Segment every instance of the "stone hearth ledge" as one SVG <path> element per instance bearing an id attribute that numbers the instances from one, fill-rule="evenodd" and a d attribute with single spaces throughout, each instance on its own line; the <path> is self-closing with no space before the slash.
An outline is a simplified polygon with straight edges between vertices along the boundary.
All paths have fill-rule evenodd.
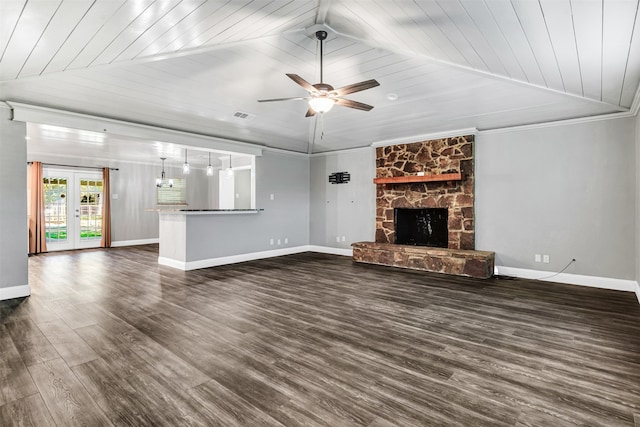
<path id="1" fill-rule="evenodd" d="M 353 260 L 356 262 L 382 265 L 455 275 L 485 279 L 493 276 L 495 261 L 495 253 L 487 251 L 453 249 L 385 243 L 365 242 L 356 242 L 351 245 L 353 249 Z"/>

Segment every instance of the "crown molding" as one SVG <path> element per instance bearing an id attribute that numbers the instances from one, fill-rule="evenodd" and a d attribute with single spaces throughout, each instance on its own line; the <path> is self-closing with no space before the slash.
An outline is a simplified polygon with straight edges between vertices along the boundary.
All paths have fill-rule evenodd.
<path id="1" fill-rule="evenodd" d="M 14 121 L 38 123 L 112 134 L 121 136 L 161 141 L 191 148 L 213 150 L 232 153 L 238 153 L 257 156 L 261 156 L 263 148 L 249 143 L 211 136 L 125 121 L 62 110 L 9 101 L 4 101 L 12 108 Z"/>
<path id="2" fill-rule="evenodd" d="M 475 128 L 470 128 L 451 130 L 411 136 L 374 142 L 369 146 L 374 147 L 379 147 L 410 143 L 423 141 L 437 139 L 469 135 L 474 135 L 478 133 L 478 129 L 474 127 Z"/>
<path id="3" fill-rule="evenodd" d="M 263 151 L 276 153 L 280 154 L 289 155 L 300 157 L 308 157 L 310 156 L 306 153 L 302 152 L 283 149 L 267 146 L 263 146 L 265 147 L 261 147 Z"/>
<path id="4" fill-rule="evenodd" d="M 635 114 L 630 111 L 625 112 L 605 114 L 601 115 L 577 118 L 546 122 L 524 125 L 500 128 L 482 130 L 478 130 L 478 135 L 485 135 L 496 134 L 520 131 L 534 130 L 552 127 L 579 124 L 608 120 L 621 119 L 631 117 L 635 117 Z"/>
<path id="5" fill-rule="evenodd" d="M 370 146 L 365 146 L 363 147 L 359 147 L 347 149 L 340 150 L 336 150 L 314 153 L 307 155 L 311 158 L 318 157 L 322 157 L 331 155 L 344 154 L 350 153 L 363 152 L 367 151 L 368 152 L 373 151 L 374 147 Z"/>

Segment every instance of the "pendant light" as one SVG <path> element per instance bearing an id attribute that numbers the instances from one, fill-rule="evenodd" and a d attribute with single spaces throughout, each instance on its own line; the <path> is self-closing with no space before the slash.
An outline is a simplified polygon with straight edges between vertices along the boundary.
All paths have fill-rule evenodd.
<path id="1" fill-rule="evenodd" d="M 209 161 L 208 165 L 206 169 L 206 175 L 209 176 L 213 176 L 214 174 L 214 170 L 212 165 L 211 164 L 211 154 L 209 151 L 208 155 Z"/>
<path id="2" fill-rule="evenodd" d="M 226 172 L 228 176 L 232 176 L 233 175 L 232 162 L 231 157 L 231 153 L 229 156 L 229 166 L 226 171 Z"/>
<path id="3" fill-rule="evenodd" d="M 186 175 L 190 173 L 190 168 L 189 164 L 187 160 L 187 149 L 185 149 L 185 161 L 182 168 L 182 172 L 185 176 Z"/>
<path id="4" fill-rule="evenodd" d="M 168 184 L 168 187 L 172 188 L 173 184 L 173 179 L 169 179 L 168 182 L 169 183 L 165 182 L 165 174 L 164 163 L 166 159 L 165 157 L 161 157 L 162 165 L 161 177 L 156 179 L 156 185 L 159 189 L 165 186 L 165 184 Z"/>

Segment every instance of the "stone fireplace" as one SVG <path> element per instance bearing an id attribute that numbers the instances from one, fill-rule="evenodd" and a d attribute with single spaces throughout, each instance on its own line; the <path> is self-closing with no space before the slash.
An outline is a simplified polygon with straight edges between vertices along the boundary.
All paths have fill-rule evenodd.
<path id="1" fill-rule="evenodd" d="M 434 176 L 453 173 L 460 173 L 462 179 L 454 181 L 435 181 L 383 184 L 377 185 L 376 214 L 376 243 L 395 243 L 394 213 L 396 208 L 448 208 L 448 249 L 475 249 L 474 214 L 474 184 L 473 135 L 463 136 L 376 148 L 376 178 L 385 178 L 415 176 L 419 173 Z"/>
<path id="2" fill-rule="evenodd" d="M 376 148 L 376 155 L 376 229 L 375 242 L 358 242 L 353 244 L 353 261 L 482 278 L 489 278 L 493 273 L 495 253 L 475 250 L 474 193 L 474 180 L 473 135 L 468 135 Z M 398 224 L 408 218 L 411 224 L 398 228 Z"/>

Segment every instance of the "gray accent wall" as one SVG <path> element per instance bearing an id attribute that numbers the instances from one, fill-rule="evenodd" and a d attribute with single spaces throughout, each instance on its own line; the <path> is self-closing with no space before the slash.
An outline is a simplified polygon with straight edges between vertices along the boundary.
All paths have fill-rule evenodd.
<path id="1" fill-rule="evenodd" d="M 194 216 L 190 218 L 190 225 L 186 232 L 186 238 L 189 243 L 187 250 L 187 261 L 199 260 L 296 247 L 309 245 L 309 160 L 306 156 L 283 154 L 265 150 L 264 155 L 256 158 L 256 208 L 265 210 L 257 214 L 247 214 Z"/>
<path id="2" fill-rule="evenodd" d="M 640 250 L 640 202 L 637 195 L 640 181 L 640 127 L 634 117 L 497 132 L 479 132 L 474 143 L 476 172 L 476 249 L 496 251 L 496 265 L 557 273 L 575 257 L 576 263 L 567 269 L 565 273 L 629 280 L 640 280 L 640 265 L 637 260 Z M 311 188 L 310 244 L 346 248 L 351 241 L 373 241 L 375 224 L 375 186 L 370 184 L 375 172 L 375 153 L 371 151 L 345 151 L 311 158 Z M 346 170 L 352 174 L 352 182 L 345 185 L 328 184 L 328 174 Z M 549 255 L 550 263 L 535 263 L 535 253 Z M 336 243 L 336 236 L 347 235 L 346 243 Z"/>
<path id="3" fill-rule="evenodd" d="M 574 274 L 636 280 L 636 188 L 635 117 L 552 126 L 532 129 L 478 134 L 475 145 L 476 173 L 476 249 L 496 251 L 496 265 L 555 272 L 560 270 L 574 258 L 578 261 L 565 272 Z M 551 256 L 548 264 L 534 262 L 535 253 Z"/>
<path id="4" fill-rule="evenodd" d="M 363 241 L 373 241 L 375 237 L 375 210 L 376 186 L 372 183 L 375 176 L 375 148 L 370 148 L 311 156 L 310 172 L 311 176 L 310 187 L 311 208 L 310 219 L 310 244 L 314 245 L 349 249 L 352 242 Z M 349 172 L 352 180 L 346 184 L 332 184 L 328 182 L 328 176 L 334 172 Z M 346 241 L 341 241 L 344 235 Z M 339 236 L 340 242 L 336 241 Z"/>
<path id="5" fill-rule="evenodd" d="M 6 105 L 0 105 L 0 288 L 8 288 L 28 285 L 28 239 L 26 179 L 27 175 L 26 154 L 26 123 L 11 121 L 11 111 Z"/>

